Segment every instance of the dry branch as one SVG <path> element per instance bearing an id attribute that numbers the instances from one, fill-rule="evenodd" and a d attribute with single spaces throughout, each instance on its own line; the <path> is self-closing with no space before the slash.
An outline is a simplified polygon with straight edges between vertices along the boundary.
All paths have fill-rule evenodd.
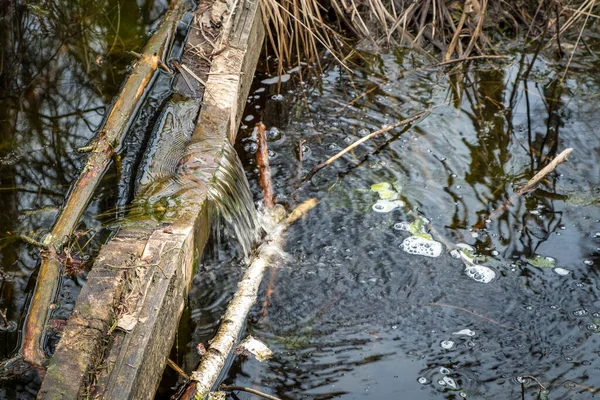
<path id="1" fill-rule="evenodd" d="M 80 175 L 68 194 L 64 207 L 51 232 L 43 241 L 47 249 L 40 252 L 42 260 L 33 297 L 24 329 L 22 353 L 25 360 L 34 365 L 41 365 L 45 359 L 43 344 L 49 308 L 56 292 L 61 270 L 61 266 L 58 257 L 66 240 L 72 233 L 81 215 L 87 206 L 113 155 L 125 136 L 129 124 L 144 96 L 146 88 L 150 82 L 169 46 L 173 31 L 184 10 L 185 0 L 176 0 L 172 4 L 156 33 L 151 37 L 140 56 L 107 117 L 106 123 L 97 138 L 92 151 Z"/>
<path id="2" fill-rule="evenodd" d="M 315 165 L 303 180 L 304 181 L 308 181 L 319 171 L 332 163 L 361 144 L 381 134 L 389 131 L 395 128 L 400 127 L 415 122 L 430 113 L 430 110 L 426 110 L 411 117 L 386 126 L 356 141 L 341 151 L 324 162 L 321 162 Z"/>
<path id="3" fill-rule="evenodd" d="M 567 148 L 556 157 L 547 165 L 528 181 L 526 185 L 510 196 L 509 199 L 491 213 L 487 219 L 488 221 L 496 218 L 503 214 L 506 209 L 515 202 L 518 198 L 531 191 L 537 186 L 544 177 L 556 169 L 557 166 L 566 161 L 573 150 L 573 148 Z M 481 229 L 486 221 L 482 221 L 472 228 L 475 229 Z"/>

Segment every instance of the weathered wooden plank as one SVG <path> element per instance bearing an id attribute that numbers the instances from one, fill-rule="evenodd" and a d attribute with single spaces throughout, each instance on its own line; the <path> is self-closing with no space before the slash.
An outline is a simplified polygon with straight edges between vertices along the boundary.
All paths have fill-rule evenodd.
<path id="1" fill-rule="evenodd" d="M 234 140 L 244 107 L 264 37 L 264 30 L 258 9 L 258 1 L 240 0 L 233 16 L 225 50 L 214 57 L 205 89 L 204 101 L 191 142 L 182 161 L 181 178 L 191 184 L 178 195 L 184 207 L 172 222 L 159 226 L 151 221 L 140 221 L 133 227 L 126 227 L 108 244 L 103 247 L 86 284 L 78 299 L 75 311 L 68 323 L 54 356 L 38 397 L 42 399 L 67 399 L 90 395 L 96 398 L 115 399 L 151 399 L 159 383 L 178 325 L 191 279 L 194 254 L 200 254 L 207 239 L 210 224 L 207 202 L 210 181 L 215 175 L 225 146 Z M 201 175 L 195 173 L 194 160 L 202 160 Z M 87 319 L 81 322 L 80 316 L 85 315 Z"/>
<path id="2" fill-rule="evenodd" d="M 64 330 L 56 351 L 50 362 L 44 381 L 37 398 L 54 399 L 69 399 L 81 396 L 92 378 L 94 367 L 104 351 L 106 335 L 113 322 L 114 314 L 124 289 L 126 266 L 142 253 L 148 233 L 132 230 L 122 237 L 117 238 L 104 246 L 101 253 L 97 258 L 84 286 L 81 291 L 75 308 Z"/>

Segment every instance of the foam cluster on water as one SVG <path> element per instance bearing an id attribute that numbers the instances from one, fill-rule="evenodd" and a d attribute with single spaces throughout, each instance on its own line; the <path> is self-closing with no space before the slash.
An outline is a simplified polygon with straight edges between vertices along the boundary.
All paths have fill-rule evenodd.
<path id="1" fill-rule="evenodd" d="M 372 207 L 373 211 L 381 213 L 388 213 L 392 211 L 397 208 L 403 207 L 405 204 L 403 201 L 399 200 L 395 200 L 379 199 Z"/>
<path id="2" fill-rule="evenodd" d="M 442 254 L 443 250 L 443 245 L 437 241 L 431 240 L 416 236 L 412 236 L 407 238 L 402 242 L 401 247 L 404 251 L 410 254 L 420 255 L 434 258 L 438 257 Z"/>
<path id="3" fill-rule="evenodd" d="M 496 273 L 490 268 L 480 265 L 471 265 L 473 266 L 468 266 L 465 270 L 466 275 L 478 282 L 483 283 L 488 283 L 492 281 L 496 277 Z"/>

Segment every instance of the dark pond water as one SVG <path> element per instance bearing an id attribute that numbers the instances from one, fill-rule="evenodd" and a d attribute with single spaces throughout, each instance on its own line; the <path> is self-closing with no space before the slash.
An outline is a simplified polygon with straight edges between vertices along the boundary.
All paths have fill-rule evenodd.
<path id="1" fill-rule="evenodd" d="M 268 363 L 236 358 L 225 383 L 252 387 L 288 399 L 368 398 L 437 399 L 534 399 L 541 394 L 537 379 L 554 399 L 592 399 L 600 386 L 600 305 L 598 279 L 600 260 L 600 132 L 598 61 L 582 57 L 562 85 L 558 82 L 565 67 L 539 57 L 527 80 L 522 79 L 532 57 L 524 54 L 467 69 L 419 69 L 429 62 L 402 50 L 379 56 L 368 56 L 364 71 L 351 78 L 338 67 L 324 74 L 321 84 L 301 85 L 294 72 L 281 91 L 258 73 L 248 102 L 240 147 L 257 199 L 259 195 L 253 158 L 252 126 L 260 119 L 270 128 L 271 165 L 279 201 L 290 208 L 309 197 L 319 198 L 319 206 L 290 228 L 286 250 L 290 257 L 266 277 L 262 293 L 248 324 L 248 332 L 264 341 L 276 353 Z M 240 266 L 223 243 L 204 256 L 177 353 L 182 364 L 193 366 L 197 360 L 195 345 L 209 339 L 236 283 Z M 411 223 L 419 216 L 429 219 L 434 240 L 469 244 L 496 276 L 490 283 L 480 283 L 465 274 L 465 263 L 445 252 L 437 258 L 405 253 L 401 245 L 409 235 L 399 223 Z M 409 129 L 393 131 L 361 146 L 315 176 L 312 182 L 297 189 L 299 180 L 310 168 L 370 132 L 432 106 L 437 106 L 428 117 Z M 547 177 L 537 189 L 514 203 L 500 216 L 486 223 L 487 216 L 563 149 L 575 148 L 568 162 Z M 380 196 L 370 186 L 387 182 L 405 204 L 385 214 L 373 209 Z M 266 286 L 275 283 L 266 315 L 262 306 Z M 297 154 L 301 141 L 305 149 L 302 165 Z"/>
<path id="2" fill-rule="evenodd" d="M 280 93 L 264 72 L 257 75 L 237 145 L 258 199 L 251 127 L 260 119 L 270 128 L 271 161 L 279 202 L 290 208 L 309 197 L 319 198 L 319 206 L 289 230 L 286 250 L 290 257 L 266 276 L 261 296 L 248 324 L 248 331 L 268 344 L 276 356 L 262 364 L 249 359 L 235 359 L 225 382 L 254 387 L 282 398 L 533 399 L 540 393 L 535 378 L 549 390 L 551 399 L 591 399 L 600 387 L 599 353 L 600 313 L 597 278 L 600 256 L 600 142 L 599 61 L 585 53 L 576 57 L 563 84 L 558 83 L 565 66 L 540 56 L 527 80 L 522 79 L 533 56 L 517 54 L 509 59 L 464 70 L 420 69 L 430 61 L 400 50 L 381 56 L 364 55 L 363 69 L 351 77 L 336 67 L 308 85 L 298 84 L 298 72 L 291 72 Z M 25 306 L 33 288 L 39 249 L 16 238 L 22 234 L 41 240 L 51 228 L 68 188 L 87 158 L 76 150 L 92 140 L 133 61 L 126 51 L 140 49 L 165 9 L 165 1 L 81 1 L 53 0 L 38 8 L 34 3 L 6 10 L 0 22 L 0 209 L 0 311 L 8 310 L 0 328 L 3 359 L 16 353 Z M 83 218 L 70 245 L 73 255 L 88 260 L 111 233 L 111 222 L 120 217 L 131 198 L 142 147 L 169 91 L 169 81 L 162 75 Z M 209 340 L 242 272 L 236 244 L 216 230 L 196 276 L 172 358 L 189 370 L 197 364 L 196 345 Z M 434 240 L 469 244 L 496 276 L 490 283 L 480 283 L 465 274 L 465 263 L 446 252 L 435 258 L 405 253 L 401 247 L 410 234 L 399 228 L 422 217 L 429 219 Z M 316 175 L 311 183 L 299 186 L 299 179 L 313 166 L 369 132 L 430 107 L 437 106 L 429 116 L 407 130 L 395 130 L 365 144 Z M 486 223 L 486 217 L 559 152 L 568 147 L 575 149 L 569 160 L 548 177 L 538 189 L 515 202 L 501 216 Z M 66 277 L 53 316 L 57 327 L 68 316 L 86 273 L 86 267 Z M 0 384 L 0 398 L 34 398 L 38 382 L 20 383 Z M 386 214 L 373 209 L 380 198 L 393 196 L 404 203 Z M 159 397 L 167 395 L 174 378 L 169 370 Z M 265 312 L 262 306 L 267 285 L 275 287 Z M 372 192 L 374 183 L 389 189 Z M 304 146 L 302 164 L 297 153 Z"/>

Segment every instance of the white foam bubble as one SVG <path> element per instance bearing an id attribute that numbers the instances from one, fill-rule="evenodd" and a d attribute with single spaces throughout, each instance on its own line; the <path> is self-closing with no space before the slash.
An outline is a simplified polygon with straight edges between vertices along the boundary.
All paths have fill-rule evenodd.
<path id="1" fill-rule="evenodd" d="M 566 276 L 570 274 L 570 272 L 568 269 L 557 267 L 558 268 L 554 268 L 554 272 L 559 275 L 562 276 Z"/>
<path id="2" fill-rule="evenodd" d="M 388 213 L 399 207 L 403 207 L 405 204 L 403 201 L 399 200 L 389 200 L 379 199 L 372 207 L 373 211 L 381 213 Z"/>
<path id="3" fill-rule="evenodd" d="M 410 254 L 421 255 L 434 258 L 438 257 L 442 254 L 443 250 L 443 245 L 437 241 L 431 240 L 416 236 L 412 236 L 407 238 L 402 242 L 401 247 L 404 251 Z"/>
<path id="4" fill-rule="evenodd" d="M 489 283 L 495 278 L 496 274 L 493 270 L 487 267 L 479 265 L 474 265 L 466 268 L 465 272 L 469 277 L 478 282 L 483 283 Z"/>
<path id="5" fill-rule="evenodd" d="M 463 329 L 459 331 L 452 333 L 455 335 L 460 335 L 475 336 L 475 332 L 469 329 Z"/>
<path id="6" fill-rule="evenodd" d="M 444 376 L 443 379 L 447 386 L 452 388 L 453 389 L 457 389 L 458 387 L 458 386 L 454 379 L 447 376 Z"/>
<path id="7" fill-rule="evenodd" d="M 406 222 L 400 222 L 393 225 L 393 229 L 403 231 L 409 231 L 410 224 Z"/>
<path id="8" fill-rule="evenodd" d="M 288 74 L 284 74 L 280 76 L 276 76 L 262 80 L 261 83 L 267 85 L 276 84 L 280 82 L 282 83 L 286 82 L 290 79 L 290 75 Z"/>
<path id="9" fill-rule="evenodd" d="M 447 350 L 452 349 L 454 346 L 454 341 L 450 340 L 445 340 L 440 343 L 440 345 L 441 347 Z"/>

